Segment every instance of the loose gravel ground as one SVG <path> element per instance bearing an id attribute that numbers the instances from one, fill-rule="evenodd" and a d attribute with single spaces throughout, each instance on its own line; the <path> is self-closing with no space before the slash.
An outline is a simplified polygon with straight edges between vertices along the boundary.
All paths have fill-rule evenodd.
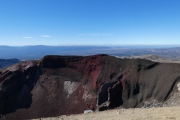
<path id="1" fill-rule="evenodd" d="M 45 118 L 41 118 L 41 120 L 180 120 L 180 107 L 161 107 L 157 108 L 143 108 L 129 109 L 125 109 L 117 110 L 119 109 L 113 110 L 109 110 L 101 112 L 97 112 L 85 114 L 72 115 L 68 116 L 65 115 L 57 117 Z M 40 120 L 39 118 L 38 120 Z"/>

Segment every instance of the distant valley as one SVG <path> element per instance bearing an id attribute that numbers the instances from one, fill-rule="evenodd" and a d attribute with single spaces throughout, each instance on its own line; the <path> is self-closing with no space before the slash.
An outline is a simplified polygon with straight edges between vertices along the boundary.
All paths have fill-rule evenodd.
<path id="1" fill-rule="evenodd" d="M 99 54 L 106 54 L 114 56 L 123 57 L 129 57 L 147 55 L 155 55 L 173 60 L 180 60 L 180 47 L 178 46 L 133 46 L 134 45 L 130 46 L 48 46 L 38 45 L 36 46 L 18 46 L 20 47 L 14 46 L 0 46 L 0 58 L 3 59 L 7 59 L 16 58 L 22 61 L 29 60 L 37 60 L 41 58 L 46 55 L 68 55 L 85 56 Z"/>

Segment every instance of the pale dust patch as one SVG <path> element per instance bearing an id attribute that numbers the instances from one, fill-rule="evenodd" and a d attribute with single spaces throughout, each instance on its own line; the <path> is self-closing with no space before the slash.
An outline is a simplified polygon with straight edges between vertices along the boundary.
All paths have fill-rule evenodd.
<path id="1" fill-rule="evenodd" d="M 180 81 L 177 85 L 177 88 L 179 92 L 180 90 Z"/>
<path id="2" fill-rule="evenodd" d="M 93 98 L 92 97 L 92 96 L 87 89 L 86 87 L 84 90 L 84 93 L 82 98 L 85 100 Z"/>
<path id="3" fill-rule="evenodd" d="M 64 92 L 65 90 L 68 94 L 68 99 L 69 97 L 77 88 L 79 84 L 79 82 L 78 82 L 64 81 Z"/>

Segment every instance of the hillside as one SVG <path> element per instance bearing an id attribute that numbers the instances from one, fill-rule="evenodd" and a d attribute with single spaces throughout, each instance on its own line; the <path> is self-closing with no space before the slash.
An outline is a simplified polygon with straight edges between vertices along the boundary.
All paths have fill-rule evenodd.
<path id="1" fill-rule="evenodd" d="M 155 55 L 144 55 L 142 56 L 137 56 L 129 57 L 127 58 L 134 59 L 142 59 L 149 60 L 154 62 L 165 63 L 180 63 L 180 61 L 178 60 L 173 60 L 166 58 Z"/>
<path id="2" fill-rule="evenodd" d="M 101 111 L 109 109 L 113 109 L 118 107 L 129 108 L 143 108 L 169 106 L 179 106 L 180 96 L 179 97 L 180 81 L 180 64 L 174 63 L 160 63 L 142 59 L 123 59 L 105 55 L 98 55 L 82 57 L 83 56 L 51 56 L 44 56 L 41 60 L 33 61 L 25 61 L 10 67 L 4 70 L 0 73 L 0 113 L 5 115 L 6 119 L 13 119 L 15 120 L 39 118 L 83 113 L 85 109 L 89 109 Z"/>
<path id="3" fill-rule="evenodd" d="M 0 59 L 0 69 L 8 67 L 12 65 L 20 62 L 18 59 Z"/>

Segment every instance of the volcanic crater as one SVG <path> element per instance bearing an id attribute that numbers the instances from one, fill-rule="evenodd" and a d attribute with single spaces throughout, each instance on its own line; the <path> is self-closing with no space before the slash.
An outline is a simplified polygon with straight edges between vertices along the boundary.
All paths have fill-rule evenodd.
<path id="1" fill-rule="evenodd" d="M 161 63 L 148 60 L 140 59 L 117 58 L 113 56 L 109 56 L 104 54 L 88 56 L 60 56 L 48 55 L 37 61 L 25 61 L 7 68 L 0 72 L 0 114 L 5 116 L 8 119 L 16 119 L 20 120 L 46 117 L 50 117 L 82 113 L 86 110 L 89 109 L 96 111 L 101 111 L 121 107 L 125 108 L 146 107 L 156 107 L 167 106 L 174 102 L 174 103 L 179 102 L 180 98 L 172 99 L 173 94 L 179 93 L 180 77 L 180 64 L 176 63 Z"/>

